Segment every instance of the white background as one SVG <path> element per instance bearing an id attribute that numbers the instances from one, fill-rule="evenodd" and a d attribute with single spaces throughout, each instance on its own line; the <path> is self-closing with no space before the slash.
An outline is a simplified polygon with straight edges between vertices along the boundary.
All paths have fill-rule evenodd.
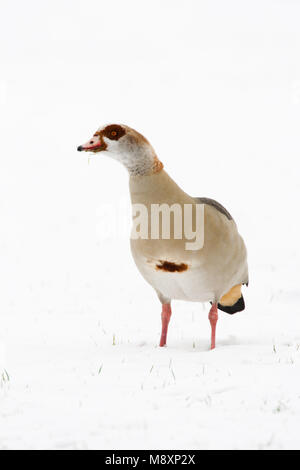
<path id="1" fill-rule="evenodd" d="M 59 448 L 158 448 L 232 449 L 299 448 L 300 389 L 299 246 L 300 4 L 296 1 L 207 1 L 192 0 L 112 1 L 15 1 L 1 0 L 0 57 L 0 123 L 1 127 L 0 174 L 0 363 L 0 448 Z M 109 122 L 126 123 L 149 138 L 170 175 L 191 195 L 216 198 L 233 214 L 249 250 L 250 285 L 244 292 L 247 310 L 232 317 L 221 312 L 217 330 L 217 350 L 209 351 L 210 326 L 207 317 L 209 305 L 174 302 L 167 349 L 159 349 L 160 305 L 153 290 L 142 280 L 131 258 L 127 236 L 107 234 L 112 220 L 102 215 L 103 204 L 120 205 L 129 212 L 128 177 L 123 167 L 101 154 L 91 159 L 76 152 L 77 146 L 87 141 L 98 127 Z"/>

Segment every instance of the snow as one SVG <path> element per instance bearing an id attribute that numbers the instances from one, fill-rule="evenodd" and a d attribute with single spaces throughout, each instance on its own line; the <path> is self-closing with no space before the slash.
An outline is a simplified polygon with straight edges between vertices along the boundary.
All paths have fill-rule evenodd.
<path id="1" fill-rule="evenodd" d="M 294 1 L 213 2 L 199 1 L 106 2 L 98 0 L 29 2 L 3 2 L 3 25 L 1 33 L 0 123 L 1 127 L 0 194 L 1 223 L 0 250 L 0 449 L 299 449 L 300 388 L 299 235 L 298 207 L 299 201 L 300 36 L 299 25 L 300 6 Z M 76 152 L 77 146 L 86 141 L 99 126 L 107 122 L 125 122 L 144 134 L 152 143 L 169 174 L 191 195 L 216 198 L 232 213 L 248 246 L 251 284 L 244 291 L 246 310 L 233 316 L 220 312 L 217 328 L 217 349 L 209 351 L 210 329 L 207 318 L 209 305 L 174 302 L 167 348 L 159 348 L 160 304 L 151 288 L 141 278 L 130 255 L 128 236 L 128 178 L 123 167 L 101 155 L 90 159 Z M 115 208 L 113 216 L 107 208 Z"/>

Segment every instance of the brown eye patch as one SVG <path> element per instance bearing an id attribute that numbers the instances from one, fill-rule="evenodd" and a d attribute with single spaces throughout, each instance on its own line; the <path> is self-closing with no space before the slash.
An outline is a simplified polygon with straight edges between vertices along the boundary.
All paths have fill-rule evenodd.
<path id="1" fill-rule="evenodd" d="M 103 131 L 103 135 L 108 138 L 112 140 L 117 140 L 123 136 L 126 132 L 125 130 L 122 126 L 113 124 L 106 127 Z"/>

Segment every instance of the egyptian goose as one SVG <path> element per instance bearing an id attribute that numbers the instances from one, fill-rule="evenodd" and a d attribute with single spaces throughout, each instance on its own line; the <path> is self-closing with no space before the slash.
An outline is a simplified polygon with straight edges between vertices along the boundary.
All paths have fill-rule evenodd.
<path id="1" fill-rule="evenodd" d="M 125 125 L 112 124 L 99 128 L 87 143 L 78 147 L 78 151 L 86 151 L 97 153 L 102 151 L 121 162 L 128 169 L 131 200 L 133 207 L 133 225 L 136 230 L 131 239 L 132 254 L 137 267 L 144 278 L 155 290 L 162 305 L 162 328 L 160 346 L 166 346 L 168 326 L 171 315 L 171 301 L 177 299 L 198 302 L 211 302 L 209 317 L 211 328 L 211 349 L 215 348 L 215 335 L 219 309 L 231 314 L 243 310 L 245 306 L 241 290 L 242 284 L 248 285 L 247 251 L 244 242 L 238 232 L 236 224 L 229 212 L 219 202 L 206 198 L 195 198 L 188 195 L 170 178 L 149 142 L 140 133 Z M 152 212 L 153 206 L 156 210 L 165 207 L 170 208 L 170 226 L 166 237 L 161 232 L 157 233 Z M 194 246 L 190 243 L 191 237 L 186 234 L 186 229 L 182 235 L 182 226 L 199 237 L 198 246 Z M 145 208 L 145 217 L 136 224 L 137 209 Z M 175 209 L 182 209 L 179 220 L 179 225 L 175 226 Z M 141 227 L 143 221 L 145 232 L 139 236 L 137 225 Z M 197 225 L 197 213 L 202 224 Z M 192 232 L 192 224 L 195 228 L 196 220 L 196 231 Z M 189 212 L 185 212 L 186 207 L 192 208 Z M 186 221 L 190 224 L 187 228 Z"/>

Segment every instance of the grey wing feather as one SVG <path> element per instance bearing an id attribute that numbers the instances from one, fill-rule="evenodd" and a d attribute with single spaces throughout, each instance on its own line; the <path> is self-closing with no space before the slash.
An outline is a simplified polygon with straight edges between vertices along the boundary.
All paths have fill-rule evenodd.
<path id="1" fill-rule="evenodd" d="M 231 215 L 221 204 L 214 200 L 209 198 L 201 197 L 195 198 L 195 200 L 201 204 L 206 204 L 212 206 L 217 210 L 227 217 L 229 220 L 233 220 L 233 218 Z"/>
<path id="2" fill-rule="evenodd" d="M 228 220 L 234 220 L 230 213 L 219 203 L 216 201 L 212 199 L 203 197 L 198 197 L 200 198 L 194 198 L 198 203 L 202 204 L 206 204 L 212 206 L 217 210 L 228 218 Z M 247 277 L 242 283 L 247 286 L 248 286 L 249 280 L 248 275 L 248 271 L 247 273 Z"/>

